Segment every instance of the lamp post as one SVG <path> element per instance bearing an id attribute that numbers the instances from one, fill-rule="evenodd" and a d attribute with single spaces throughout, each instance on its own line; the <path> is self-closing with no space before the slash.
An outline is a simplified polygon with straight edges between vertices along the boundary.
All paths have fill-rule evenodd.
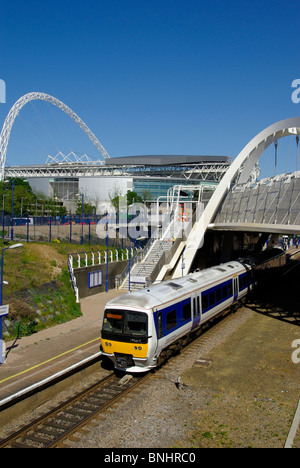
<path id="1" fill-rule="evenodd" d="M 106 225 L 106 260 L 106 292 L 108 292 L 109 288 L 109 268 L 108 264 L 109 246 L 109 239 L 108 222 Z"/>
<path id="2" fill-rule="evenodd" d="M 131 289 L 130 282 L 131 284 L 131 240 L 130 238 L 129 247 L 129 274 L 128 278 L 129 282 L 128 287 L 129 293 Z"/>
<path id="3" fill-rule="evenodd" d="M 16 248 L 21 247 L 24 245 L 20 243 L 18 243 L 2 249 L 1 258 L 1 280 L 0 299 L 0 306 L 2 306 L 3 294 L 3 267 L 4 251 L 8 249 L 12 249 Z M 7 310 L 5 314 L 0 315 L 0 365 L 3 364 L 3 352 L 2 333 L 2 317 L 6 315 L 7 315 L 8 311 Z M 7 307 L 8 310 L 8 306 L 4 306 Z"/>
<path id="4" fill-rule="evenodd" d="M 296 155 L 296 170 L 297 172 L 299 168 L 298 153 L 299 137 L 299 136 L 300 135 L 296 135 L 297 152 Z"/>
<path id="5" fill-rule="evenodd" d="M 83 243 L 83 228 L 84 212 L 84 194 L 77 194 L 76 197 L 77 197 L 81 196 L 82 198 L 82 202 L 81 223 L 82 227 L 81 225 L 81 246 Z"/>
<path id="6" fill-rule="evenodd" d="M 13 241 L 14 226 L 14 222 L 13 218 L 14 214 L 13 210 L 13 206 L 14 184 L 13 179 L 11 180 L 12 184 L 12 197 L 11 214 L 11 240 Z"/>
<path id="7" fill-rule="evenodd" d="M 80 195 L 82 196 L 82 222 L 81 237 L 81 244 L 83 244 L 83 229 L 84 213 L 84 194 Z"/>
<path id="8" fill-rule="evenodd" d="M 3 271 L 4 255 L 4 251 L 10 249 L 18 248 L 23 246 L 23 244 L 21 243 L 17 243 L 3 249 L 2 248 L 1 259 L 1 277 L 0 294 L 0 305 L 2 305 L 3 295 Z"/>
<path id="9" fill-rule="evenodd" d="M 21 221 L 20 221 L 22 225 L 23 206 L 23 199 L 27 198 L 26 199 L 29 197 L 21 197 L 21 206 L 20 215 Z"/>
<path id="10" fill-rule="evenodd" d="M 14 215 L 13 211 L 13 207 L 14 185 L 14 181 L 15 180 L 11 179 L 12 193 L 11 211 L 11 239 L 13 242 L 13 235 L 14 231 L 13 224 L 14 226 L 13 215 Z M 7 180 L 3 182 L 5 183 L 9 183 L 9 180 Z M 4 206 L 4 201 L 3 204 Z"/>
<path id="11" fill-rule="evenodd" d="M 7 195 L 8 194 L 3 194 L 2 215 L 2 222 L 3 226 L 2 237 L 4 239 L 5 222 L 5 212 L 4 199 Z"/>

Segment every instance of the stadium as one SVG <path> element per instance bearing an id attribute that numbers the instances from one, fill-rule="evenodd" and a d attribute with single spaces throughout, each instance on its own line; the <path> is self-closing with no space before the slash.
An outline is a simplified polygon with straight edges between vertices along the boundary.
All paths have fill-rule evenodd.
<path id="1" fill-rule="evenodd" d="M 61 200 L 67 205 L 74 201 L 79 194 L 84 194 L 85 200 L 96 206 L 99 202 L 108 201 L 116 194 L 125 195 L 128 191 L 134 191 L 146 201 L 155 201 L 160 197 L 166 197 L 169 189 L 175 186 L 193 186 L 197 185 L 216 186 L 221 179 L 231 163 L 231 158 L 227 156 L 149 155 L 107 158 L 104 162 L 92 161 L 85 155 L 80 157 L 73 152 L 67 155 L 59 153 L 54 157 L 49 156 L 45 164 L 21 166 L 5 166 L 5 177 L 20 177 L 27 180 L 35 192 Z"/>

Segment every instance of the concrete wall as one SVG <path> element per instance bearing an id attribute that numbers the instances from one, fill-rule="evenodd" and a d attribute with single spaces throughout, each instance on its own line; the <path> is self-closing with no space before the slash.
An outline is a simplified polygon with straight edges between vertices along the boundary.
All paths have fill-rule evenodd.
<path id="1" fill-rule="evenodd" d="M 35 193 L 42 193 L 47 196 L 52 196 L 52 190 L 50 194 L 50 189 L 49 178 L 45 177 L 45 178 L 38 177 L 34 178 L 35 177 L 31 178 L 28 178 L 28 180 L 29 184 L 34 192 Z"/>
<path id="2" fill-rule="evenodd" d="M 76 285 L 79 290 L 79 298 L 82 298 L 103 292 L 105 292 L 106 288 L 106 272 L 107 264 L 101 264 L 83 268 L 75 268 L 73 273 L 76 279 Z M 109 289 L 114 289 L 115 285 L 115 277 L 123 272 L 129 261 L 125 260 L 116 262 L 108 263 Z M 97 271 L 102 271 L 102 285 L 91 287 L 89 287 L 89 273 Z"/>
<path id="3" fill-rule="evenodd" d="M 124 196 L 128 190 L 132 190 L 133 185 L 132 178 L 122 177 L 117 178 L 111 177 L 79 177 L 79 192 L 84 194 L 88 201 L 92 202 L 97 203 L 105 201 L 110 201 L 110 196 L 114 197 L 115 193 L 119 193 Z"/>

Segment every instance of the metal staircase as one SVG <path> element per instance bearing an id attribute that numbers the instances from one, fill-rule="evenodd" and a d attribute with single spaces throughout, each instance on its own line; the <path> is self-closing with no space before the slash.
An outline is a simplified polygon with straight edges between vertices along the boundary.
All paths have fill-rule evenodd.
<path id="1" fill-rule="evenodd" d="M 196 219 L 191 209 L 188 216 L 182 210 L 182 205 L 186 200 L 182 200 L 182 190 L 199 191 L 199 199 L 191 202 L 196 206 L 196 211 L 203 206 L 203 201 L 207 195 L 210 197 L 215 187 L 210 185 L 201 185 L 192 187 L 174 186 L 170 196 L 170 201 L 168 204 L 168 210 L 162 221 L 161 226 L 158 227 L 143 250 L 139 252 L 133 257 L 124 271 L 120 280 L 120 289 L 131 291 L 141 289 L 148 285 L 162 281 L 175 267 L 181 271 L 182 267 L 182 253 L 186 245 L 186 241 L 190 234 Z"/>
<path id="2" fill-rule="evenodd" d="M 121 284 L 121 289 L 128 290 L 135 290 L 142 289 L 146 285 L 152 282 L 151 276 L 158 262 L 161 258 L 164 252 L 169 251 L 172 247 L 173 242 L 169 238 L 168 240 L 162 239 L 156 239 L 154 243 L 152 243 L 151 247 L 141 263 L 135 263 L 127 275 L 125 281 Z M 129 276 L 130 278 L 130 289 L 129 286 Z"/>

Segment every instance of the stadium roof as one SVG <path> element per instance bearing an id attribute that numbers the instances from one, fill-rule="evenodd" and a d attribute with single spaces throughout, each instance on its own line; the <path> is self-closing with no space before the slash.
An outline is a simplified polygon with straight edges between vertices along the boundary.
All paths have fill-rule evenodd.
<path id="1" fill-rule="evenodd" d="M 227 156 L 212 156 L 190 155 L 142 155 L 138 156 L 114 157 L 105 160 L 105 166 L 126 166 L 130 165 L 157 166 L 182 165 L 191 164 L 204 164 L 208 163 L 215 164 L 225 163 L 230 164 L 231 158 Z"/>

